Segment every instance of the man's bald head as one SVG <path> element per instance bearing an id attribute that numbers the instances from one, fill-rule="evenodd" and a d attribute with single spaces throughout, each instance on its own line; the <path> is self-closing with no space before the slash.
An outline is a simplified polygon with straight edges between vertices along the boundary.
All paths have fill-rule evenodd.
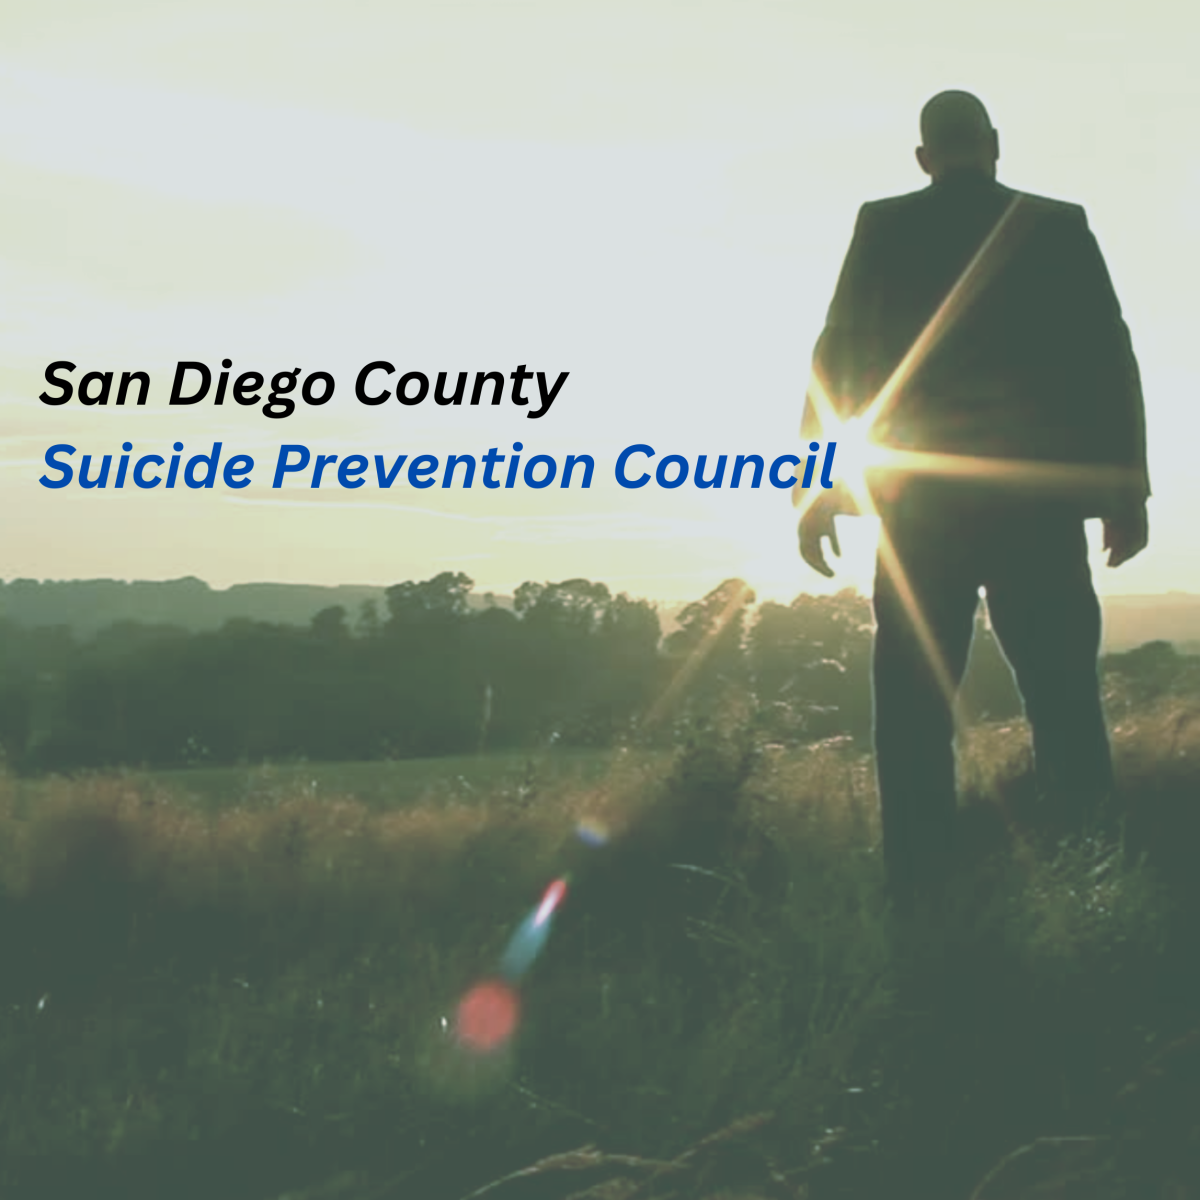
<path id="1" fill-rule="evenodd" d="M 947 90 L 935 95 L 925 105 L 920 114 L 920 129 L 922 144 L 917 150 L 917 158 L 924 171 L 936 180 L 953 169 L 973 169 L 993 177 L 999 153 L 998 136 L 981 101 L 971 93 L 957 90 Z"/>

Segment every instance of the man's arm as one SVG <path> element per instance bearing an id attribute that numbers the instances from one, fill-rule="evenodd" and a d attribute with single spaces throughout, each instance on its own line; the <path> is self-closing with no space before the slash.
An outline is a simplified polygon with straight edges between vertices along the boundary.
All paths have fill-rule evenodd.
<path id="1" fill-rule="evenodd" d="M 860 209 L 851 243 L 845 257 L 823 329 L 815 348 L 800 429 L 802 441 L 824 440 L 831 431 L 826 427 L 830 419 L 842 421 L 862 410 L 870 400 L 873 369 L 873 330 L 875 299 L 870 270 L 872 235 L 871 206 L 866 204 Z M 853 500 L 840 485 L 808 496 L 797 482 L 793 495 L 795 503 L 803 506 L 798 532 L 800 553 L 804 561 L 821 575 L 832 578 L 833 572 L 825 558 L 823 543 L 827 537 L 834 556 L 841 556 L 833 517 L 838 514 L 858 512 Z"/>
<path id="2" fill-rule="evenodd" d="M 822 331 L 814 349 L 810 379 L 801 426 L 801 438 L 821 440 L 825 432 L 822 417 L 827 414 L 843 420 L 858 413 L 870 400 L 875 364 L 876 299 L 872 267 L 874 231 L 873 207 L 867 203 L 860 210 Z"/>
<path id="3" fill-rule="evenodd" d="M 1080 350 L 1090 363 L 1092 388 L 1087 412 L 1097 434 L 1097 461 L 1118 469 L 1124 477 L 1112 486 L 1101 503 L 1105 549 L 1110 551 L 1108 566 L 1115 567 L 1137 555 L 1148 544 L 1147 500 L 1150 494 L 1146 446 L 1145 412 L 1140 374 L 1132 343 L 1105 261 L 1082 208 L 1078 208 L 1076 226 L 1075 263 L 1079 285 L 1079 302 L 1074 314 Z"/>

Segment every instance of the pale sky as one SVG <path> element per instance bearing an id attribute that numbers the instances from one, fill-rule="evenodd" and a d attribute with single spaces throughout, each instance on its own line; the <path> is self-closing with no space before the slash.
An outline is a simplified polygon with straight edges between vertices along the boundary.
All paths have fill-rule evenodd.
<path id="1" fill-rule="evenodd" d="M 831 586 L 800 563 L 786 491 L 621 490 L 611 481 L 617 452 L 634 441 L 686 456 L 793 451 L 809 360 L 860 203 L 925 184 L 912 155 L 921 103 L 947 86 L 975 90 L 1000 129 L 1003 182 L 1085 204 L 1125 309 L 1147 392 L 1152 484 L 1151 549 L 1115 573 L 1096 564 L 1097 587 L 1110 592 L 1200 591 L 1193 513 L 1200 511 L 1200 411 L 1191 396 L 1200 255 L 1200 168 L 1192 151 L 1200 85 L 1194 62 L 1198 19 L 1179 3 L 1115 4 L 839 4 L 817 16 L 811 3 L 388 3 L 11 1 L 0 7 L 0 415 L 0 502 L 8 516 L 0 577 L 167 579 L 191 573 L 218 587 L 249 580 L 385 584 L 461 568 L 485 591 L 581 575 L 654 599 L 689 599 L 738 574 L 771 599 L 870 581 L 872 532 L 867 521 L 842 521 L 844 558 Z M 280 443 L 305 443 L 314 454 L 509 453 L 515 439 L 531 454 L 591 453 L 597 465 L 591 490 L 361 488 L 269 486 Z M 257 460 L 246 490 L 49 490 L 39 485 L 47 446 L 67 441 L 97 459 L 130 440 L 136 454 L 208 453 L 214 441 Z M 405 371 L 570 371 L 550 413 L 531 421 L 520 407 L 360 406 L 352 391 L 358 368 L 380 358 Z M 328 370 L 338 382 L 332 401 L 276 421 L 249 407 L 166 407 L 175 362 L 229 358 L 238 371 Z M 85 371 L 147 370 L 153 382 L 145 408 L 43 406 L 45 365 L 63 358 Z"/>

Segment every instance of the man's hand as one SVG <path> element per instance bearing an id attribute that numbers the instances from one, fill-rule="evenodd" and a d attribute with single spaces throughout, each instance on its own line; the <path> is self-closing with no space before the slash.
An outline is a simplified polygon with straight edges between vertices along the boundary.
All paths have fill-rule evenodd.
<path id="1" fill-rule="evenodd" d="M 1145 503 L 1103 520 L 1103 549 L 1109 550 L 1108 567 L 1118 567 L 1138 554 L 1148 545 L 1148 517 Z"/>
<path id="2" fill-rule="evenodd" d="M 825 559 L 822 542 L 825 537 L 829 538 L 831 552 L 840 558 L 840 549 L 834 523 L 834 512 L 832 506 L 823 505 L 818 499 L 801 517 L 798 529 L 800 555 L 804 561 L 817 572 L 828 578 L 832 578 L 834 574 Z"/>

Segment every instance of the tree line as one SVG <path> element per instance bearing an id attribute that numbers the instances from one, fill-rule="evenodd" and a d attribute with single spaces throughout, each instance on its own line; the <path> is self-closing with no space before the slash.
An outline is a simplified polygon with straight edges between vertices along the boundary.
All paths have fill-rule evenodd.
<path id="1" fill-rule="evenodd" d="M 31 628 L 0 619 L 0 748 L 12 769 L 35 772 L 125 765 L 159 768 L 299 759 L 337 761 L 453 755 L 501 749 L 674 743 L 737 703 L 763 740 L 792 745 L 838 736 L 869 737 L 871 721 L 869 668 L 872 627 L 870 601 L 852 591 L 759 605 L 744 582 L 732 578 L 681 610 L 665 638 L 655 606 L 585 579 L 521 584 L 508 607 L 469 605 L 473 581 L 463 573 L 446 572 L 428 580 L 399 583 L 385 591 L 385 607 L 366 601 L 354 615 L 337 605 L 319 611 L 307 627 L 234 618 L 216 630 L 195 632 L 168 625 L 121 621 L 85 638 L 63 626 Z M 969 717 L 1006 718 L 1021 713 L 1009 670 L 985 625 L 980 622 L 962 702 Z"/>

